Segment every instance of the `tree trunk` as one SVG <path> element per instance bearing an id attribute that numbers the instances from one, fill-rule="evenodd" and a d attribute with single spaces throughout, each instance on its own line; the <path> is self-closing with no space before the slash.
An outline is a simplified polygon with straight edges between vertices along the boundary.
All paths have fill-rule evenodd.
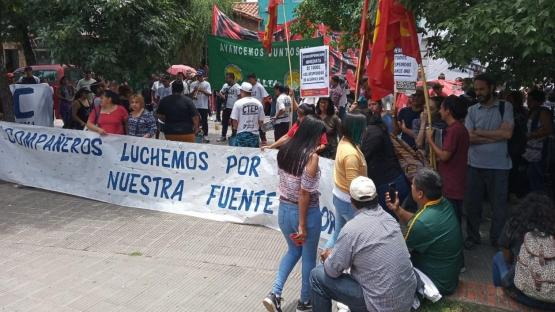
<path id="1" fill-rule="evenodd" d="M 22 46 L 27 66 L 35 65 L 37 64 L 36 57 L 32 47 L 31 39 L 29 36 L 28 29 L 28 25 L 24 23 L 21 23 L 18 28 L 18 37 Z"/>
<path id="2" fill-rule="evenodd" d="M 12 94 L 10 90 L 8 85 L 7 80 L 4 56 L 4 52 L 2 43 L 0 41 L 0 96 L 1 110 L 3 113 L 1 119 L 5 121 L 11 121 L 11 122 L 15 121 L 13 109 L 13 101 Z"/>

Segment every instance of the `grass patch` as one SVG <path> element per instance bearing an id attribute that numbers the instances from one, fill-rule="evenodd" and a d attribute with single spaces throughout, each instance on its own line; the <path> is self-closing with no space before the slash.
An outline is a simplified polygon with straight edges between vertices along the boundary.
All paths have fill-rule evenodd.
<path id="1" fill-rule="evenodd" d="M 129 256 L 135 257 L 144 255 L 142 253 L 138 251 L 135 251 L 129 254 Z"/>
<path id="2" fill-rule="evenodd" d="M 423 301 L 421 307 L 416 311 L 429 312 L 497 312 L 502 310 L 497 309 L 481 305 L 464 302 L 455 301 L 447 299 L 442 299 L 436 303 L 432 303 L 428 300 Z"/>

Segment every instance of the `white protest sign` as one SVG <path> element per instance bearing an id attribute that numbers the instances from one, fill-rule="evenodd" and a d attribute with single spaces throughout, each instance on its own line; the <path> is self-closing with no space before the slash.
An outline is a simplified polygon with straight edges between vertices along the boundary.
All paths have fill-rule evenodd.
<path id="1" fill-rule="evenodd" d="M 271 150 L 262 152 L 258 149 L 184 143 L 115 135 L 99 136 L 95 133 L 75 130 L 41 127 L 0 122 L 0 164 L 0 179 L 34 187 L 83 197 L 119 205 L 189 215 L 213 220 L 264 225 L 274 229 L 278 228 L 277 214 L 279 202 L 276 151 Z M 335 214 L 332 201 L 333 177 L 333 164 L 331 160 L 321 158 L 320 205 L 322 216 L 322 238 L 328 238 L 335 227 Z"/>
<path id="2" fill-rule="evenodd" d="M 319 47 L 306 48 L 300 50 L 300 97 L 329 97 L 329 46 L 321 46 Z"/>
<path id="3" fill-rule="evenodd" d="M 418 78 L 418 65 L 415 58 L 410 57 L 402 54 L 402 49 L 396 48 L 394 56 L 394 72 L 395 88 L 397 92 L 406 93 L 414 93 L 416 90 L 416 82 Z"/>
<path id="4" fill-rule="evenodd" d="M 13 98 L 15 121 L 18 123 L 28 124 L 41 126 L 52 127 L 54 122 L 53 101 L 53 93 L 51 88 L 48 84 L 43 83 L 39 84 L 14 84 L 10 85 L 10 91 L 12 92 Z"/>

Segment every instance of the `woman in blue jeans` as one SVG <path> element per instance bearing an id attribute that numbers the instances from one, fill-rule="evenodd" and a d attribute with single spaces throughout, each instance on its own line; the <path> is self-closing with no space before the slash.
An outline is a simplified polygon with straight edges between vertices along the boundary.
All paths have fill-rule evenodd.
<path id="1" fill-rule="evenodd" d="M 335 228 L 331 238 L 326 242 L 325 249 L 332 249 L 342 228 L 348 221 L 354 217 L 354 209 L 351 204 L 349 189 L 352 180 L 359 176 L 367 176 L 367 168 L 366 161 L 362 152 L 359 147 L 361 143 L 362 135 L 366 127 L 367 119 L 363 114 L 357 113 L 347 113 L 345 117 L 342 121 L 342 137 L 338 144 L 336 154 L 334 166 L 334 177 L 333 202 L 335 209 Z"/>
<path id="2" fill-rule="evenodd" d="M 284 145 L 280 149 L 277 156 L 278 166 L 280 203 L 278 214 L 279 226 L 288 246 L 287 253 L 282 257 L 274 283 L 271 291 L 263 301 L 265 308 L 271 312 L 281 312 L 281 296 L 285 282 L 297 262 L 302 258 L 302 282 L 300 299 L 297 304 L 297 311 L 311 311 L 310 295 L 311 291 L 309 279 L 311 270 L 315 267 L 317 250 L 321 229 L 321 215 L 319 207 L 319 194 L 318 190 L 320 175 L 316 150 L 320 143 L 320 138 L 325 129 L 323 122 L 311 116 L 304 119 L 295 135 Z"/>

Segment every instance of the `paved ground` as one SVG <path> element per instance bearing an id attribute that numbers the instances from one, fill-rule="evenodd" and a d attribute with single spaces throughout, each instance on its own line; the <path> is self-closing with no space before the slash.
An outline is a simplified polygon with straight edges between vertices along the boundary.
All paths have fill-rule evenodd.
<path id="1" fill-rule="evenodd" d="M 279 232 L 261 227 L 215 222 L 184 216 L 122 207 L 30 188 L 16 189 L 12 184 L 0 183 L 0 192 L 0 307 L 1 311 L 255 311 L 262 310 L 260 301 L 270 289 L 279 257 L 284 251 L 284 245 Z M 295 270 L 285 290 L 288 311 L 292 311 L 299 291 L 299 274 Z"/>
<path id="2" fill-rule="evenodd" d="M 286 250 L 280 232 L 261 227 L 215 222 L 185 216 L 117 206 L 52 192 L 29 188 L 15 188 L 12 184 L 0 182 L 0 311 L 202 311 L 263 311 L 260 301 L 270 289 L 280 257 Z M 466 254 L 467 271 L 461 275 L 462 285 L 453 298 L 517 311 L 522 308 L 505 298 L 500 290 L 490 286 L 492 247 L 480 246 L 477 250 Z M 299 292 L 300 276 L 297 266 L 287 284 L 284 293 L 286 311 L 293 311 Z M 219 137 L 212 131 L 211 140 Z"/>

